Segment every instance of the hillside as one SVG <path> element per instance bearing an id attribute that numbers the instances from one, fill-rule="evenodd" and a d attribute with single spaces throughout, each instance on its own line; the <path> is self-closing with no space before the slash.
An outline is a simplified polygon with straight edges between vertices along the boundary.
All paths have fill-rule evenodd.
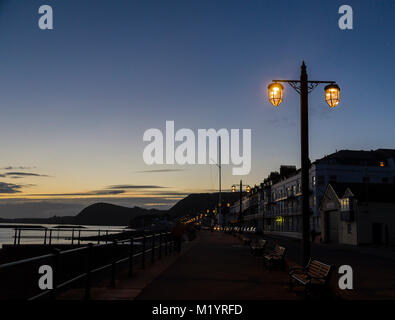
<path id="1" fill-rule="evenodd" d="M 169 215 L 173 217 L 178 217 L 186 215 L 194 215 L 200 213 L 206 212 L 207 209 L 213 209 L 216 207 L 218 200 L 218 193 L 201 193 L 199 194 L 191 194 L 176 203 L 173 207 L 168 210 Z M 226 202 L 233 202 L 239 200 L 239 193 L 222 193 L 222 200 Z"/>
<path id="2" fill-rule="evenodd" d="M 156 215 L 165 213 L 166 212 L 154 209 L 147 209 L 136 207 L 131 208 L 105 203 L 96 203 L 85 208 L 75 216 L 54 217 L 37 219 L 33 218 L 7 219 L 0 219 L 0 223 L 22 223 L 57 224 L 93 225 L 120 226 L 125 226 L 129 225 L 130 221 L 140 216 L 147 215 Z"/>
<path id="3" fill-rule="evenodd" d="M 74 222 L 76 224 L 89 225 L 87 224 L 100 225 L 128 225 L 130 221 L 134 219 L 139 216 L 146 215 L 159 214 L 164 212 L 159 210 L 153 209 L 147 209 L 136 207 L 131 208 L 105 203 L 96 203 L 89 206 L 84 209 L 75 217 Z"/>

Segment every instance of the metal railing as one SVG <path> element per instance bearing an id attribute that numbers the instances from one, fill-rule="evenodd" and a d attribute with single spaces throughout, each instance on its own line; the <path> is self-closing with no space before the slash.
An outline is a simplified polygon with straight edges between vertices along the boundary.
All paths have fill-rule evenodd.
<path id="1" fill-rule="evenodd" d="M 44 245 L 46 244 L 51 245 L 53 240 L 63 240 L 69 242 L 72 246 L 76 243 L 80 244 L 83 241 L 90 241 L 94 236 L 99 244 L 102 241 L 107 243 L 112 235 L 135 231 L 134 229 L 122 228 L 103 229 L 75 228 L 38 228 L 14 227 L 13 244 L 16 245 L 21 245 L 21 239 L 34 240 L 41 240 Z"/>
<path id="2" fill-rule="evenodd" d="M 49 260 L 53 271 L 53 289 L 44 291 L 26 298 L 29 300 L 34 300 L 50 296 L 50 299 L 55 299 L 59 291 L 81 280 L 85 280 L 84 291 L 84 298 L 89 300 L 91 296 L 91 276 L 95 273 L 108 269 L 111 270 L 110 286 L 115 287 L 117 270 L 117 266 L 128 261 L 128 273 L 129 277 L 133 276 L 135 263 L 137 258 L 141 257 L 141 267 L 143 270 L 146 266 L 146 255 L 151 252 L 151 263 L 155 262 L 155 258 L 162 259 L 162 250 L 165 256 L 174 251 L 174 241 L 169 231 L 136 237 L 132 236 L 128 239 L 118 241 L 114 239 L 111 243 L 95 244 L 90 243 L 85 246 L 63 251 L 56 249 L 52 253 L 8 263 L 0 265 L 0 274 L 6 270 L 34 263 L 44 262 Z M 84 258 L 84 271 L 67 279 L 60 282 L 60 274 L 61 266 L 58 260 L 78 254 L 83 254 Z M 102 249 L 109 248 L 112 256 L 110 261 L 94 265 L 93 260 L 93 256 L 94 250 Z M 126 255 L 120 256 L 118 250 L 120 246 L 128 247 L 129 249 Z M 136 243 L 141 245 L 141 250 L 136 252 Z M 147 249 L 147 243 L 151 245 Z"/>

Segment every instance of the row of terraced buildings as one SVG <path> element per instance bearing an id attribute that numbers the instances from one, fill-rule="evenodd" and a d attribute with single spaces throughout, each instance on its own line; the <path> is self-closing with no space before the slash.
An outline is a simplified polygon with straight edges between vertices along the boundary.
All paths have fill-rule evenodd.
<path id="1" fill-rule="evenodd" d="M 376 242 L 384 243 L 395 242 L 395 149 L 378 149 L 368 151 L 342 150 L 326 156 L 311 163 L 310 172 L 310 198 L 311 230 L 317 234 L 318 241 L 347 243 L 355 245 Z M 223 218 L 223 224 L 229 225 L 238 224 L 249 226 L 254 226 L 265 233 L 283 235 L 297 238 L 301 236 L 302 221 L 301 194 L 301 172 L 294 166 L 281 165 L 279 172 L 273 172 L 258 185 L 253 186 L 250 192 L 242 196 L 242 210 L 240 214 L 240 201 L 233 203 L 228 213 Z"/>

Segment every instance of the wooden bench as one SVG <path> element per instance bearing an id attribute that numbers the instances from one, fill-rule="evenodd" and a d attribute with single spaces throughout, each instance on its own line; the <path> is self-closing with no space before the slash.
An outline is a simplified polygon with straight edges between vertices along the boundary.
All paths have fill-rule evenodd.
<path id="1" fill-rule="evenodd" d="M 266 246 L 267 241 L 263 239 L 260 239 L 260 240 L 251 244 L 251 254 L 255 256 L 263 254 Z"/>
<path id="2" fill-rule="evenodd" d="M 332 266 L 316 260 L 310 259 L 308 265 L 304 268 L 298 267 L 290 268 L 289 276 L 290 278 L 289 287 L 292 292 L 293 286 L 304 286 L 306 296 L 311 294 L 318 289 L 323 289 L 328 291 L 329 287 L 329 283 L 330 275 L 332 270 Z"/>
<path id="3" fill-rule="evenodd" d="M 273 251 L 269 253 L 264 255 L 264 265 L 266 268 L 270 268 L 274 266 L 278 266 L 282 268 L 283 269 L 285 269 L 285 258 L 286 250 L 283 246 L 276 245 Z"/>

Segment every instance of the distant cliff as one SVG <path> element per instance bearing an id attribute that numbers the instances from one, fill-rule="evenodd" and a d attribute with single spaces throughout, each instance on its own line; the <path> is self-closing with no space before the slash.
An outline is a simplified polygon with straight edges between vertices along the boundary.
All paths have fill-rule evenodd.
<path id="1" fill-rule="evenodd" d="M 65 224 L 88 225 L 125 226 L 129 225 L 129 222 L 137 217 L 144 215 L 156 215 L 165 213 L 166 212 L 154 209 L 147 209 L 136 207 L 131 208 L 105 203 L 95 203 L 83 209 L 80 213 L 75 216 L 69 216 L 59 217 L 55 216 L 50 218 L 31 218 L 9 219 L 0 219 L 0 223 L 28 223 L 51 224 Z"/>
<path id="2" fill-rule="evenodd" d="M 216 208 L 218 201 L 218 193 L 200 193 L 198 194 L 191 194 L 176 203 L 173 207 L 168 210 L 168 214 L 173 217 L 178 217 L 186 215 L 194 215 L 200 213 L 206 212 L 207 209 L 212 209 Z M 239 193 L 222 193 L 221 196 L 222 201 L 227 202 L 233 203 L 234 201 L 238 200 L 240 196 Z"/>

